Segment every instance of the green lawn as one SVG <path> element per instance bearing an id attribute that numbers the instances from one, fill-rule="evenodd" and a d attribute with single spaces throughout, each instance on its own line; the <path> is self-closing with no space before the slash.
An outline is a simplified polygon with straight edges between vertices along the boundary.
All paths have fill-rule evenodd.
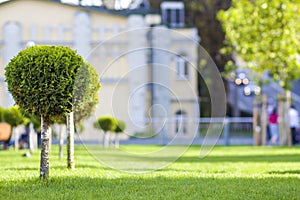
<path id="1" fill-rule="evenodd" d="M 211 153 L 203 159 L 199 159 L 200 146 L 193 146 L 179 159 L 164 168 L 146 173 L 137 174 L 121 172 L 101 164 L 82 146 L 77 146 L 75 151 L 76 155 L 76 170 L 70 172 L 66 168 L 66 160 L 58 160 L 58 148 L 54 146 L 51 153 L 50 166 L 50 179 L 46 181 L 39 181 L 39 152 L 35 152 L 30 158 L 20 156 L 26 151 L 13 152 L 13 150 L 5 151 L 0 151 L 0 199 L 127 199 L 243 199 L 300 199 L 300 147 L 289 148 L 285 147 L 215 147 Z M 121 148 L 134 152 L 145 152 L 162 149 L 158 146 L 127 146 Z M 119 160 L 120 158 L 114 152 L 111 159 Z M 149 160 L 148 165 L 150 166 L 158 160 Z M 163 161 L 164 157 L 156 159 Z M 102 150 L 103 154 L 108 153 Z"/>

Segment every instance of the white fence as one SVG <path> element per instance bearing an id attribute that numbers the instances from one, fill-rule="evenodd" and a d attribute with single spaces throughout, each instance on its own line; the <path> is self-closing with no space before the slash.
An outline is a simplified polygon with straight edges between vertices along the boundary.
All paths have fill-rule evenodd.
<path id="1" fill-rule="evenodd" d="M 148 126 L 149 128 L 143 132 L 136 133 L 131 136 L 130 139 L 121 141 L 124 144 L 155 144 L 159 145 L 178 144 L 182 144 L 187 145 L 187 144 L 210 145 L 213 143 L 219 145 L 253 145 L 253 128 L 252 117 L 242 118 L 182 118 L 180 119 L 176 118 L 172 118 L 164 121 L 164 126 L 167 127 L 168 132 L 162 132 L 160 128 L 155 131 L 156 123 L 161 125 L 162 120 L 158 119 L 154 120 L 152 119 L 150 124 Z M 207 144 L 208 139 L 214 142 L 208 143 Z"/>

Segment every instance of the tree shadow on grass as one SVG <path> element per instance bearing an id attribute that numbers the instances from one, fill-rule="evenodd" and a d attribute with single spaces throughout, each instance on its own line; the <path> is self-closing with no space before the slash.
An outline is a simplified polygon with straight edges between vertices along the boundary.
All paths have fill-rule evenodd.
<path id="1" fill-rule="evenodd" d="M 300 199 L 299 179 L 295 177 L 288 177 L 240 178 L 221 177 L 223 176 L 208 178 L 210 177 L 179 177 L 175 174 L 172 176 L 145 176 L 141 175 L 114 177 L 105 176 L 105 178 L 97 177 L 52 177 L 46 181 L 42 181 L 36 178 L 23 181 L 15 180 L 6 183 L 0 187 L 0 194 L 7 199 L 101 199 Z"/>
<path id="2" fill-rule="evenodd" d="M 110 168 L 103 166 L 98 163 L 94 164 L 96 165 L 88 164 L 79 164 L 75 165 L 75 168 L 78 169 L 96 169 L 107 170 L 111 170 Z M 21 171 L 38 171 L 40 170 L 38 166 L 34 167 L 7 167 L 1 168 L 4 170 Z M 67 169 L 67 165 L 61 165 L 59 166 L 55 165 L 57 166 L 52 166 L 50 167 L 50 171 L 56 169 L 54 170 L 59 169 L 63 170 Z"/>
<path id="3" fill-rule="evenodd" d="M 109 152 L 106 154 L 100 154 L 95 156 L 95 159 L 100 160 L 105 160 L 109 158 L 109 160 L 117 160 L 115 161 L 122 160 L 130 160 L 138 162 L 143 160 L 151 162 L 175 161 L 178 162 L 182 163 L 189 162 L 187 163 L 196 162 L 210 162 L 208 163 L 215 162 L 270 162 L 300 162 L 300 158 L 299 154 L 288 154 L 282 155 L 278 154 L 278 155 L 274 154 L 270 155 L 218 155 L 209 155 L 203 158 L 201 158 L 197 156 L 176 156 L 178 155 L 172 156 L 159 156 L 155 157 L 144 155 L 146 156 L 140 155 L 125 155 L 125 156 L 114 152 L 110 153 Z"/>
<path id="4" fill-rule="evenodd" d="M 178 159 L 177 162 L 227 162 L 299 162 L 300 158 L 299 154 L 290 154 L 286 155 L 229 155 L 231 156 L 226 155 L 222 155 L 218 156 L 214 155 L 209 155 L 204 158 L 200 158 L 195 156 L 185 156 Z"/>
<path id="5" fill-rule="evenodd" d="M 40 169 L 36 167 L 5 167 L 2 169 L 7 170 L 20 171 L 24 171 L 22 170 L 27 171 L 36 171 Z"/>
<path id="6" fill-rule="evenodd" d="M 289 170 L 285 171 L 270 171 L 269 174 L 299 174 L 300 176 L 300 170 Z"/>

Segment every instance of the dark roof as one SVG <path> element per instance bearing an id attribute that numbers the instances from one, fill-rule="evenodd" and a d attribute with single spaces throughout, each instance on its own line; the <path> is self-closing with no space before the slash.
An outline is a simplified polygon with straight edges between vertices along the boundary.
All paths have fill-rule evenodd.
<path id="1" fill-rule="evenodd" d="M 116 10 L 106 9 L 105 7 L 101 6 L 102 7 L 90 6 L 84 6 L 74 5 L 88 10 L 104 13 L 109 14 L 110 14 L 127 17 L 130 15 L 135 14 L 140 15 L 155 14 L 159 14 L 159 12 L 153 9 L 146 9 L 142 8 L 136 9 L 130 9 Z"/>
<path id="2" fill-rule="evenodd" d="M 130 9 L 116 10 L 108 9 L 103 6 L 86 6 L 71 4 L 63 3 L 59 0 L 46 0 L 52 2 L 57 3 L 68 6 L 77 7 L 84 9 L 88 11 L 93 11 L 102 13 L 109 14 L 126 17 L 133 14 L 141 15 L 152 14 L 159 14 L 159 11 L 151 8 L 149 9 L 142 8 L 136 9 Z M 5 4 L 9 3 L 13 1 L 18 1 L 16 0 L 8 0 L 10 1 L 5 1 L 0 3 L 0 6 L 4 4 Z M 41 0 L 44 1 L 46 1 L 45 0 Z"/>

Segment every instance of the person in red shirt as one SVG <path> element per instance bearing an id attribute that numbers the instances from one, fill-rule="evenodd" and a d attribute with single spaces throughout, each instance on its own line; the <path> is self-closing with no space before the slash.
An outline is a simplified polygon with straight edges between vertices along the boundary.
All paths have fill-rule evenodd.
<path id="1" fill-rule="evenodd" d="M 275 145 L 276 143 L 277 145 L 279 137 L 278 124 L 278 116 L 276 108 L 274 108 L 272 112 L 269 116 L 269 122 L 271 137 L 271 144 Z"/>

